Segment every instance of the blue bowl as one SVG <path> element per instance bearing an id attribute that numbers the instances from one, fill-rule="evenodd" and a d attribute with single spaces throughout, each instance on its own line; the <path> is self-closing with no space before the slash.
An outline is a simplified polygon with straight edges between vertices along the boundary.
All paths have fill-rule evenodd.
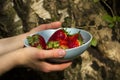
<path id="1" fill-rule="evenodd" d="M 68 32 L 70 32 L 70 34 L 74 34 L 75 33 L 80 32 L 81 35 L 83 39 L 84 44 L 83 44 L 79 46 L 74 48 L 64 50 L 66 51 L 66 55 L 62 58 L 56 59 L 51 59 L 51 61 L 59 62 L 63 62 L 72 60 L 79 56 L 80 55 L 90 46 L 92 38 L 92 35 L 87 31 L 81 29 L 73 28 L 66 28 L 64 29 Z M 35 33 L 30 35 L 31 36 L 35 34 L 39 34 L 43 36 L 46 42 L 48 41 L 48 40 L 55 31 L 59 29 L 47 29 L 49 30 L 45 30 L 38 32 Z M 26 47 L 30 46 L 28 43 L 27 39 L 24 40 L 24 44 Z"/>

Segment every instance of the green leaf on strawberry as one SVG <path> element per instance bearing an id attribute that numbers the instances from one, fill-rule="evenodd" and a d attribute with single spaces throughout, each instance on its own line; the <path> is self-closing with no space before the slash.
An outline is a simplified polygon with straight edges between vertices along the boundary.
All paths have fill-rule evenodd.
<path id="1" fill-rule="evenodd" d="M 46 49 L 46 43 L 44 39 L 41 35 L 35 34 L 36 35 L 28 36 L 27 39 L 30 46 L 39 48 L 40 49 Z"/>

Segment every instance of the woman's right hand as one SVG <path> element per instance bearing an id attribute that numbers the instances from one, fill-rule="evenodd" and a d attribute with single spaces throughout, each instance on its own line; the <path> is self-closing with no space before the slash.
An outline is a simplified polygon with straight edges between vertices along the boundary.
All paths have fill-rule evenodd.
<path id="1" fill-rule="evenodd" d="M 31 47 L 26 47 L 28 48 L 24 48 L 17 51 L 19 52 L 16 53 L 20 53 L 17 55 L 21 55 L 18 57 L 20 57 L 18 61 L 19 61 L 19 64 L 23 65 L 28 66 L 37 70 L 43 71 L 44 72 L 59 71 L 63 70 L 72 64 L 70 63 L 72 62 L 67 63 L 57 64 L 52 64 L 45 61 L 45 59 L 54 58 L 61 58 L 65 56 L 66 54 L 64 50 L 63 49 L 59 49 L 47 50 L 41 50 L 37 48 Z"/>

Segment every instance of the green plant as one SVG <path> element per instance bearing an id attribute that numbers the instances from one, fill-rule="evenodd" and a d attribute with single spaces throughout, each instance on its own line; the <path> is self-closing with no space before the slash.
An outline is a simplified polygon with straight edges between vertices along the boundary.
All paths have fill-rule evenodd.
<path id="1" fill-rule="evenodd" d="M 91 42 L 91 46 L 96 47 L 98 43 L 98 41 L 93 37 L 92 41 Z"/>
<path id="2" fill-rule="evenodd" d="M 113 17 L 107 14 L 108 15 L 104 15 L 103 17 L 103 21 L 104 20 L 109 24 L 107 25 L 111 28 L 115 26 L 117 22 L 120 22 L 120 16 L 113 16 Z"/>

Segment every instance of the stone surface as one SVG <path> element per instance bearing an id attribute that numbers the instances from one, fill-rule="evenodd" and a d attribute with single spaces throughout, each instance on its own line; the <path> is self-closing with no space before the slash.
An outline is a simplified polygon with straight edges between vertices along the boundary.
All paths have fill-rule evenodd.
<path id="1" fill-rule="evenodd" d="M 63 27 L 74 27 L 84 29 L 89 31 L 98 42 L 97 46 L 95 47 L 92 46 L 81 55 L 73 61 L 73 64 L 67 69 L 63 71 L 59 72 L 44 73 L 30 69 L 22 67 L 18 67 L 13 69 L 2 76 L 1 75 L 0 80 L 119 80 L 120 78 L 120 67 L 119 69 L 120 63 L 120 53 L 119 32 L 119 28 L 115 29 L 108 28 L 108 24 L 102 19 L 102 16 L 107 13 L 104 9 L 99 2 L 96 3 L 91 0 L 40 0 L 13 0 L 13 2 L 10 0 L 1 0 L 1 3 L 4 3 L 0 10 L 0 34 L 1 38 L 4 37 L 12 36 L 18 34 L 28 31 L 32 28 L 44 23 L 47 23 L 55 21 L 59 21 L 63 22 L 62 28 Z M 116 37 L 114 41 L 113 42 L 113 37 Z M 11 6 L 8 8 L 11 10 L 8 10 L 7 6 Z M 12 27 L 12 33 L 11 31 L 10 33 L 11 29 Z M 19 22 L 20 20 L 20 23 L 16 23 Z"/>

